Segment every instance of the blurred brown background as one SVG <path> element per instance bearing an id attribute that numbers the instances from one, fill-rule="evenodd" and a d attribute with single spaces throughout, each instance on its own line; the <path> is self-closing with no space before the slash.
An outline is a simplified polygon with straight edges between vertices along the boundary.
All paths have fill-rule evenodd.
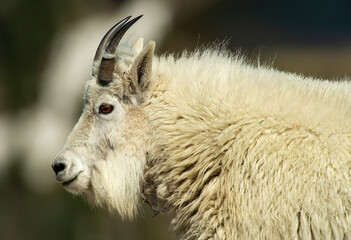
<path id="1" fill-rule="evenodd" d="M 174 239 L 174 235 L 168 232 L 168 221 L 166 216 L 155 216 L 146 205 L 135 222 L 122 222 L 118 216 L 112 216 L 103 210 L 91 208 L 84 200 L 66 193 L 56 182 L 50 168 L 53 158 L 63 145 L 67 135 L 80 115 L 84 82 L 89 79 L 93 55 L 102 36 L 114 23 L 130 14 L 135 16 L 143 13 L 144 17 L 129 31 L 134 37 L 143 36 L 147 40 L 156 39 L 158 54 L 191 50 L 204 44 L 226 40 L 231 50 L 245 55 L 255 64 L 268 64 L 277 69 L 319 78 L 335 80 L 348 78 L 351 74 L 351 1 L 345 0 L 294 1 L 252 0 L 223 1 L 217 0 L 126 0 L 122 1 L 114 0 L 2 0 L 0 4 L 0 239 L 54 239 L 77 240 L 101 239 Z"/>

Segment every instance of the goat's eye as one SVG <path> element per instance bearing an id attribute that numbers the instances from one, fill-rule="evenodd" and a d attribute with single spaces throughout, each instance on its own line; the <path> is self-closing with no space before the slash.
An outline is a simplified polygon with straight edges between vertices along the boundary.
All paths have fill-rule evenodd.
<path id="1" fill-rule="evenodd" d="M 114 108 L 112 105 L 107 104 L 104 104 L 100 105 L 99 109 L 99 113 L 104 114 L 108 114 L 112 112 Z"/>

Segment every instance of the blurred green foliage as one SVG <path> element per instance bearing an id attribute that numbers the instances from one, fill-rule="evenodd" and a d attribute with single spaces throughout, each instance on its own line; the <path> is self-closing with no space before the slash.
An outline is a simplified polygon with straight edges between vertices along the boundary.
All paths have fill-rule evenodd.
<path id="1" fill-rule="evenodd" d="M 1 97 L 0 110 L 11 112 L 17 111 L 31 104 L 37 99 L 38 93 L 38 80 L 40 72 L 45 66 L 48 55 L 49 46 L 57 30 L 74 18 L 75 12 L 77 6 L 76 1 L 62 0 L 53 0 L 49 1 L 41 0 L 3 0 L 1 4 L 0 13 L 0 31 L 1 35 L 0 42 L 0 49 L 1 83 L 1 87 L 5 89 L 1 93 L 6 95 Z"/>

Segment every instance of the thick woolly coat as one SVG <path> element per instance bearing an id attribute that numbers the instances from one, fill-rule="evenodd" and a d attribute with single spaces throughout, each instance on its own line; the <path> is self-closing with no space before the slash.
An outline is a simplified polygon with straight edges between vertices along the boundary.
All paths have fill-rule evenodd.
<path id="1" fill-rule="evenodd" d="M 177 58 L 172 56 L 154 57 L 149 86 L 142 105 L 149 122 L 150 138 L 142 186 L 143 196 L 155 211 L 159 211 L 172 217 L 171 227 L 181 239 L 351 239 L 351 84 L 347 81 L 334 82 L 315 79 L 278 71 L 271 68 L 248 65 L 243 60 L 228 53 L 215 50 L 206 50 L 191 54 L 185 54 Z"/>
<path id="2" fill-rule="evenodd" d="M 118 47 L 115 55 L 106 57 L 114 58 L 113 79 L 107 85 L 102 85 L 96 76 L 86 83 L 85 104 L 82 116 L 69 136 L 63 149 L 56 157 L 53 166 L 57 179 L 67 191 L 86 196 L 91 202 L 117 212 L 123 217 L 133 217 L 137 212 L 141 196 L 157 211 L 170 215 L 172 219 L 171 227 L 181 239 L 351 239 L 351 83 L 347 81 L 335 82 L 319 80 L 281 72 L 270 68 L 246 64 L 242 59 L 221 50 L 206 50 L 180 56 L 154 56 L 154 42 L 149 43 L 144 49 L 141 39 L 132 48 Z M 93 74 L 99 67 L 100 61 L 94 61 Z M 104 108 L 111 109 L 107 113 Z"/>

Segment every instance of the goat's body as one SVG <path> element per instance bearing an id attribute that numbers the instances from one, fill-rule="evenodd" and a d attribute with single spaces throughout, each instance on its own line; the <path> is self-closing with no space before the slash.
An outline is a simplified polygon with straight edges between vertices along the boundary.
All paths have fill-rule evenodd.
<path id="1" fill-rule="evenodd" d="M 93 203 L 118 212 L 123 217 L 132 218 L 137 212 L 141 194 L 154 210 L 172 215 L 172 229 L 183 239 L 351 239 L 351 83 L 322 81 L 281 72 L 263 67 L 253 67 L 245 64 L 240 59 L 218 50 L 209 50 L 184 55 L 177 59 L 170 57 L 154 57 L 155 42 L 150 42 L 145 48 L 141 38 L 130 49 L 118 43 L 128 28 L 142 16 L 129 21 L 130 17 L 123 19 L 109 30 L 100 43 L 95 55 L 91 80 L 86 83 L 84 109 L 80 119 L 69 136 L 63 149 L 57 156 L 52 166 L 58 181 L 71 193 L 84 195 Z"/>
<path id="2" fill-rule="evenodd" d="M 333 82 L 316 80 L 261 67 L 255 68 L 244 64 L 241 60 L 211 50 L 204 53 L 184 56 L 176 60 L 171 57 L 154 58 L 152 78 L 144 106 L 149 119 L 152 135 L 150 139 L 151 146 L 145 171 L 144 196 L 154 209 L 174 216 L 171 227 L 184 239 L 351 239 L 351 84 L 347 82 Z"/>

